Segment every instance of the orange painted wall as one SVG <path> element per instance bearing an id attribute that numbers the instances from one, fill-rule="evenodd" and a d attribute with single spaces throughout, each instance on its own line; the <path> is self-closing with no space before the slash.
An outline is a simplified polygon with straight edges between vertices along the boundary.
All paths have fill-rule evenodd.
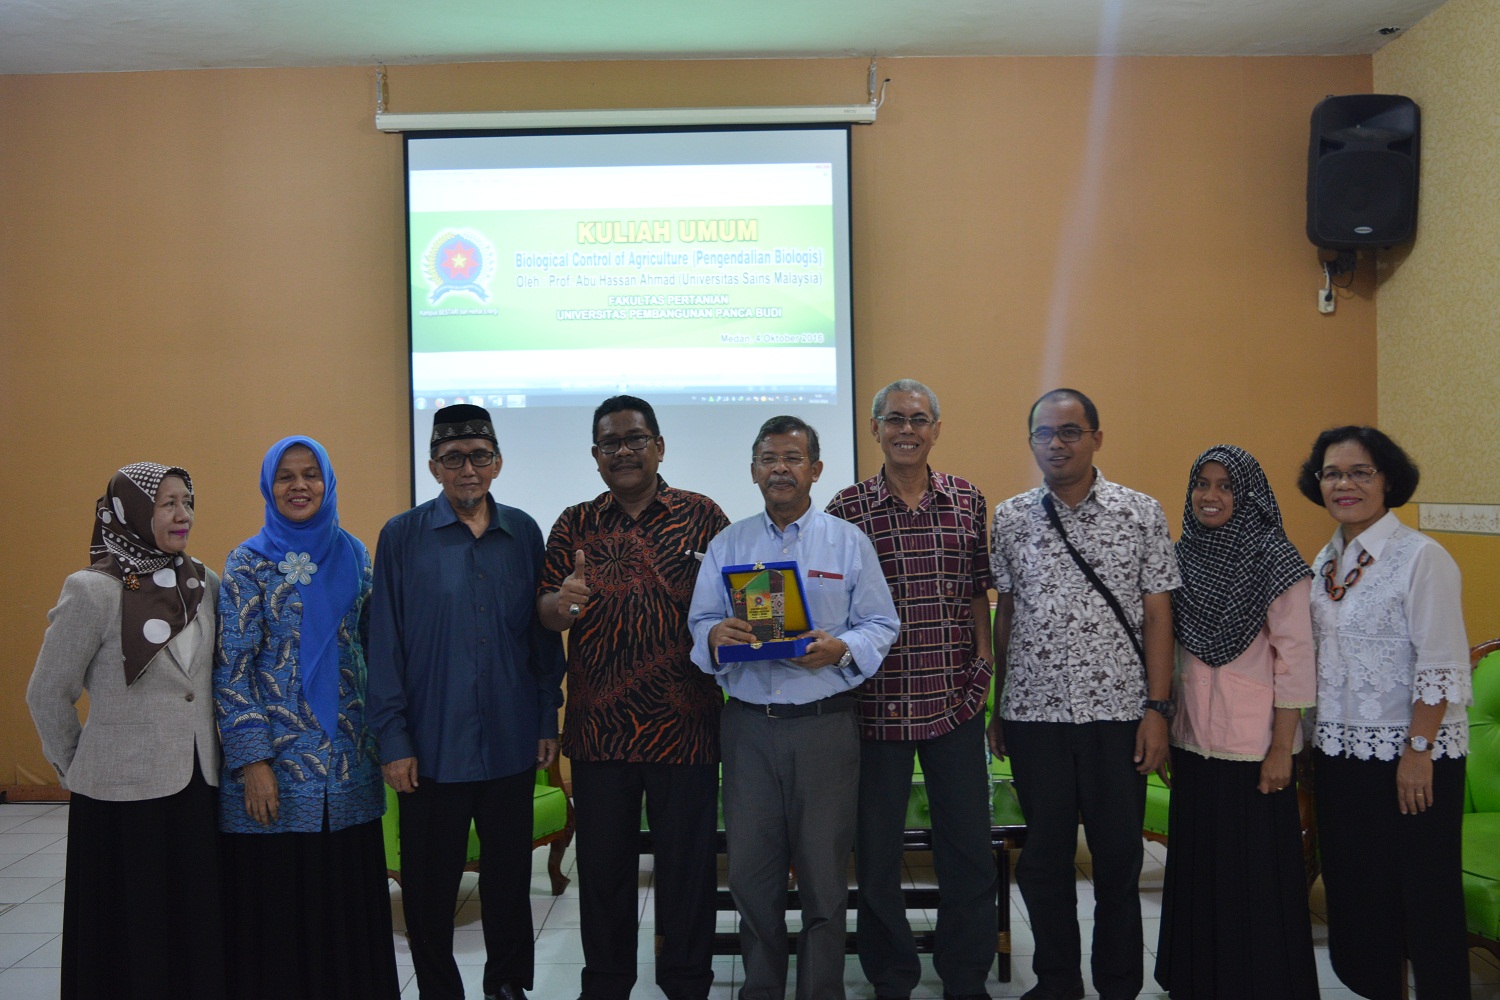
<path id="1" fill-rule="evenodd" d="M 1321 273 L 1302 234 L 1307 113 L 1322 95 L 1370 89 L 1371 60 L 1356 57 L 1232 59 L 884 59 L 891 86 L 877 124 L 853 132 L 856 376 L 862 398 L 894 377 L 920 377 L 941 392 L 946 425 L 935 461 L 978 482 L 995 501 L 1037 482 L 1021 432 L 1026 408 L 1041 389 L 1067 383 L 1092 394 L 1102 410 L 1105 475 L 1161 497 L 1175 527 L 1188 463 L 1204 446 L 1228 439 L 1261 457 L 1283 498 L 1293 539 L 1310 555 L 1325 538 L 1327 516 L 1292 493 L 1291 473 L 1321 426 L 1375 418 L 1375 322 L 1369 285 L 1358 284 L 1330 318 L 1313 308 Z M 3 428 L 0 549 L 0 784 L 51 781 L 21 698 L 60 581 L 84 562 L 92 503 L 114 467 L 143 458 L 182 464 L 196 475 L 200 504 L 192 551 L 212 566 L 259 525 L 258 462 L 268 443 L 295 430 L 324 440 L 338 467 L 345 524 L 369 542 L 408 498 L 401 141 L 373 129 L 374 71 L 359 68 L 0 77 L 0 424 Z M 864 100 L 863 60 L 493 64 L 393 68 L 388 98 L 392 111 L 565 107 L 847 103 Z M 862 475 L 878 467 L 879 454 L 867 441 L 860 454 Z"/>

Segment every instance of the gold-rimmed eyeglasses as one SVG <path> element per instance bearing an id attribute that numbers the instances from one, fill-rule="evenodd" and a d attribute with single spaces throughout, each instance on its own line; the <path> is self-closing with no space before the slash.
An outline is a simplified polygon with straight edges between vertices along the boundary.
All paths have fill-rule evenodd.
<path id="1" fill-rule="evenodd" d="M 879 421 L 894 430 L 902 430 L 909 426 L 915 431 L 919 432 L 931 426 L 935 422 L 925 415 L 906 416 L 901 414 L 887 414 L 875 418 Z"/>
<path id="2" fill-rule="evenodd" d="M 1317 478 L 1323 485 L 1330 486 L 1337 484 L 1339 480 L 1345 479 L 1356 485 L 1368 485 L 1380 471 L 1370 466 L 1356 466 L 1346 470 L 1329 466 L 1320 470 L 1317 474 Z"/>

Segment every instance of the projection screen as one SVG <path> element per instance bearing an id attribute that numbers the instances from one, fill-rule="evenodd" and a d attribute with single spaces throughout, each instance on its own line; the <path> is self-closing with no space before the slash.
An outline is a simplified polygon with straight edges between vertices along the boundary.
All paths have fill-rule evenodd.
<path id="1" fill-rule="evenodd" d="M 735 520 L 763 506 L 748 472 L 752 438 L 763 419 L 786 412 L 802 417 L 820 432 L 825 469 L 812 497 L 819 506 L 854 478 L 855 401 L 852 393 L 847 126 L 410 136 L 406 140 L 414 502 L 423 502 L 439 491 L 427 465 L 433 411 L 451 402 L 479 402 L 495 417 L 504 465 L 493 494 L 533 515 L 545 534 L 564 507 L 596 496 L 605 489 L 590 453 L 592 409 L 608 396 L 624 393 L 647 399 L 656 410 L 666 446 L 660 473 L 672 485 L 706 493 Z"/>

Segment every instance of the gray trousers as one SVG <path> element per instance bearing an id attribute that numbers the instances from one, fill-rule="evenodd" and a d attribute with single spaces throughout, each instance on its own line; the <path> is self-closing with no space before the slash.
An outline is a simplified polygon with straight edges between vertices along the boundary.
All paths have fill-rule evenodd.
<path id="1" fill-rule="evenodd" d="M 728 701 L 722 717 L 723 799 L 728 849 L 728 884 L 739 913 L 744 982 L 739 1000 L 783 1000 L 788 970 L 786 911 L 788 867 L 795 865 L 803 923 L 797 945 L 796 1000 L 844 1000 L 843 976 L 847 919 L 848 867 L 854 838 L 861 742 L 851 712 L 776 720 L 736 701 Z"/>

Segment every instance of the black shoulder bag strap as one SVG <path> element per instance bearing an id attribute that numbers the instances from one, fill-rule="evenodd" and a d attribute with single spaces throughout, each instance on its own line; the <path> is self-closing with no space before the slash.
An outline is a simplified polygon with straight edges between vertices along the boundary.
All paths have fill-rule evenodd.
<path id="1" fill-rule="evenodd" d="M 1043 495 L 1042 504 L 1052 524 L 1057 531 L 1072 558 L 1094 588 L 1106 601 L 1121 625 L 1143 665 L 1146 661 L 1142 646 L 1117 599 L 1071 542 L 1055 509 L 1051 494 Z"/>

